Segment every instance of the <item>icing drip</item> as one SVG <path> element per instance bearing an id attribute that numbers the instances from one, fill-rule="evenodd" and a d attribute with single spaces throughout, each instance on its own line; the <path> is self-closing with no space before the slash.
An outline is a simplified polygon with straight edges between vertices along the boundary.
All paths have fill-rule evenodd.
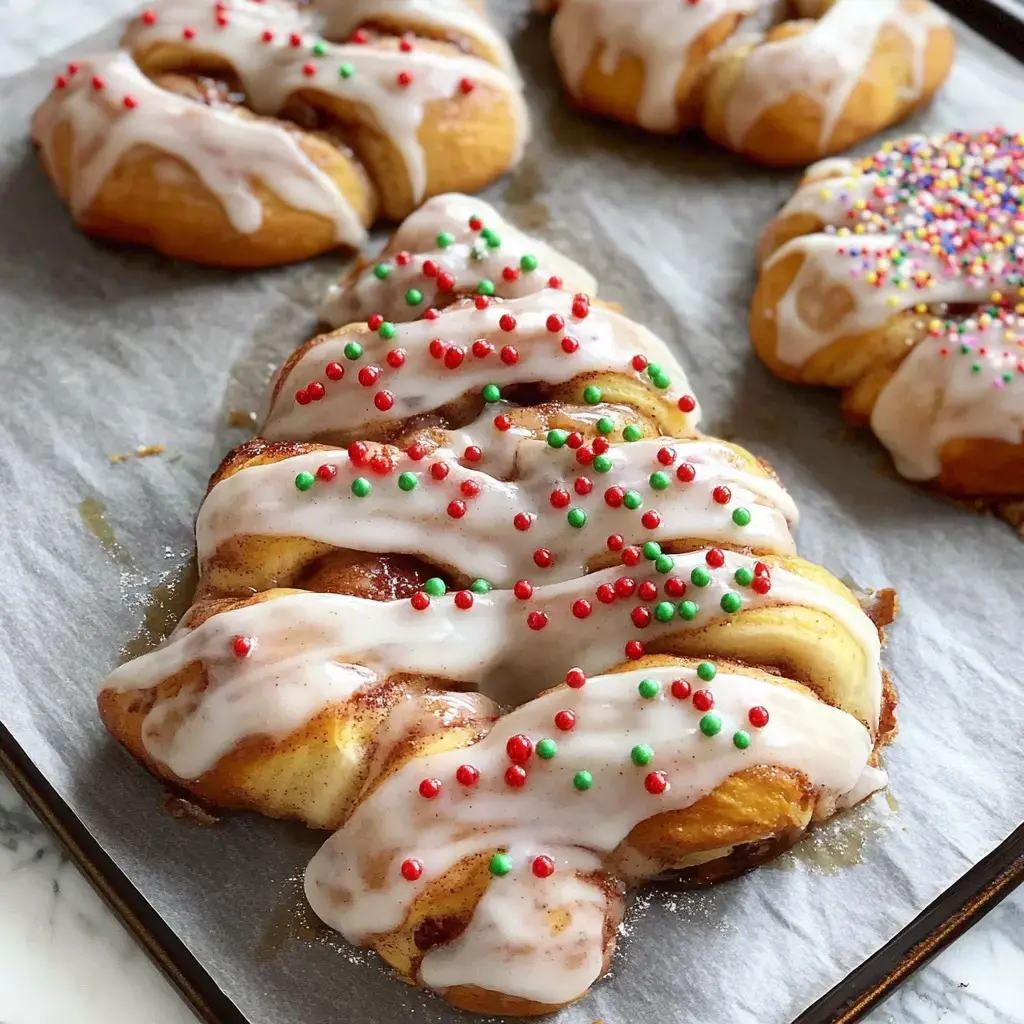
<path id="1" fill-rule="evenodd" d="M 948 18 L 930 3 L 911 8 L 902 0 L 838 0 L 804 32 L 757 45 L 748 55 L 726 107 L 726 129 L 733 147 L 739 149 L 763 112 L 798 95 L 808 96 L 820 103 L 822 115 L 819 146 L 826 149 L 852 93 L 865 72 L 882 31 L 895 30 L 903 36 L 911 53 L 912 80 L 900 91 L 902 100 L 913 101 L 921 97 L 925 82 L 925 59 L 930 31 L 948 26 Z"/>
<path id="2" fill-rule="evenodd" d="M 367 327 L 326 336 L 309 347 L 277 377 L 262 436 L 272 439 L 309 440 L 333 431 L 353 431 L 429 412 L 492 384 L 500 388 L 519 383 L 561 384 L 588 372 L 609 372 L 649 388 L 651 402 L 676 403 L 691 394 L 684 372 L 664 342 L 643 327 L 614 312 L 582 302 L 564 292 L 547 290 L 503 303 L 450 310 L 439 317 L 372 331 Z M 377 386 L 359 386 L 358 371 L 367 366 L 381 370 Z M 660 388 L 650 365 L 642 372 L 631 365 L 637 354 L 667 375 Z M 344 379 L 332 381 L 326 370 L 332 363 L 345 368 Z M 399 368 L 392 368 L 386 356 L 397 348 L 405 354 Z M 323 397 L 311 401 L 306 389 L 313 381 L 323 387 Z M 699 419 L 699 409 L 694 402 L 687 425 L 694 430 Z M 436 338 L 443 347 L 440 358 L 431 355 L 431 344 Z M 567 336 L 579 343 L 568 353 L 562 343 Z M 345 353 L 354 342 L 359 353 L 352 360 Z"/>
<path id="3" fill-rule="evenodd" d="M 233 537 L 251 535 L 300 536 L 348 549 L 418 554 L 470 577 L 482 577 L 495 587 L 509 587 L 519 578 L 538 573 L 546 585 L 582 575 L 595 560 L 608 556 L 606 538 L 613 533 L 635 540 L 716 542 L 784 555 L 796 550 L 789 529 L 798 516 L 792 500 L 771 477 L 742 464 L 735 450 L 715 440 L 648 439 L 611 447 L 605 457 L 611 466 L 602 473 L 578 464 L 575 451 L 532 440 L 520 440 L 515 459 L 515 479 L 510 483 L 458 463 L 455 452 L 439 450 L 423 461 L 392 449 L 392 470 L 384 479 L 353 463 L 346 451 L 318 451 L 244 469 L 217 483 L 202 506 L 196 525 L 201 567 L 214 557 L 219 545 Z M 300 472 L 314 476 L 321 465 L 336 466 L 338 475 L 303 492 L 293 483 Z M 353 493 L 352 482 L 366 474 L 373 477 L 373 491 L 362 498 Z M 540 548 L 552 552 L 554 564 L 538 571 L 533 556 Z M 656 509 L 661 523 L 654 529 L 643 526 L 641 516 Z M 444 480 L 433 479 L 429 465 L 441 462 L 449 467 Z M 674 472 L 679 464 L 689 467 L 694 477 L 683 483 Z M 446 511 L 452 500 L 462 501 L 463 514 L 455 519 Z M 533 519 L 527 530 L 518 529 L 513 520 L 521 512 Z M 622 496 L 633 491 L 644 504 L 631 510 Z M 416 483 L 406 491 L 398 483 L 403 474 L 413 474 Z M 586 513 L 582 527 L 571 526 L 573 510 Z M 712 495 L 724 485 L 730 492 L 725 504 Z"/>
<path id="4" fill-rule="evenodd" d="M 489 58 L 517 81 L 518 75 L 514 60 L 506 42 L 471 0 L 316 0 L 315 6 L 324 16 L 323 35 L 332 39 L 346 39 L 361 25 L 385 19 L 389 24 L 396 21 L 407 24 L 424 25 L 441 32 L 451 41 L 470 39 L 485 48 Z"/>
<path id="5" fill-rule="evenodd" d="M 667 666 L 589 679 L 581 690 L 556 689 L 498 720 L 484 739 L 468 748 L 413 759 L 380 783 L 314 858 L 306 873 L 306 894 L 318 916 L 352 942 L 363 943 L 398 927 L 422 889 L 468 856 L 506 852 L 508 873 L 492 879 L 462 938 L 425 954 L 421 980 L 432 989 L 468 983 L 554 1005 L 582 993 L 601 973 L 603 943 L 603 897 L 577 873 L 593 871 L 623 844 L 633 827 L 653 815 L 690 806 L 736 772 L 759 764 L 778 765 L 800 772 L 829 800 L 868 786 L 862 784 L 872 747 L 871 735 L 853 717 L 783 683 L 721 671 L 706 685 L 693 669 Z M 508 741 L 515 735 L 556 738 L 558 751 L 548 760 L 535 753 L 528 761 L 526 785 L 512 790 L 504 781 Z M 709 737 L 701 728 L 701 714 L 690 701 L 674 698 L 669 689 L 676 678 L 712 690 L 720 732 Z M 767 707 L 771 720 L 763 729 L 750 729 L 745 749 L 730 739 L 735 730 L 746 730 L 749 708 Z M 468 762 L 480 771 L 479 783 L 469 789 L 454 782 L 456 768 Z M 531 871 L 535 857 L 551 857 L 555 872 L 540 882 Z M 424 777 L 441 780 L 440 794 L 427 801 L 417 791 Z M 563 707 L 576 713 L 574 728 L 560 732 L 552 722 Z M 668 788 L 656 795 L 644 786 L 650 771 L 662 771 Z M 388 867 L 385 878 L 368 887 L 363 872 L 367 863 Z M 408 857 L 423 865 L 419 879 L 406 881 L 399 868 Z M 641 767 L 630 758 L 635 744 L 648 744 L 654 757 Z M 580 791 L 573 778 L 580 771 L 590 772 L 593 787 Z M 658 684 L 656 695 L 645 699 L 638 691 L 643 679 Z M 551 910 L 566 923 L 561 931 L 551 927 Z M 882 782 L 870 769 L 870 784 Z"/>
<path id="6" fill-rule="evenodd" d="M 209 0 L 167 0 L 151 25 L 140 19 L 133 23 L 125 38 L 125 45 L 141 56 L 150 45 L 169 43 L 197 54 L 215 54 L 228 62 L 237 74 L 251 107 L 260 114 L 277 114 L 297 91 L 310 103 L 329 103 L 333 98 L 368 109 L 375 128 L 387 137 L 402 157 L 415 203 L 424 198 L 428 171 L 418 134 L 428 104 L 457 97 L 462 81 L 484 84 L 502 93 L 511 107 L 517 130 L 515 163 L 529 127 L 526 109 L 518 86 L 505 71 L 477 57 L 415 45 L 409 52 L 370 45 L 330 43 L 317 37 L 312 16 L 280 0 L 222 0 L 215 11 Z M 398 83 L 401 72 L 408 73 L 404 84 Z"/>
<path id="7" fill-rule="evenodd" d="M 334 223 L 339 242 L 359 246 L 366 235 L 353 209 L 332 179 L 317 167 L 300 145 L 299 136 L 276 123 L 246 117 L 190 100 L 155 86 L 122 51 L 79 62 L 79 69 L 40 109 L 35 128 L 36 139 L 52 165 L 55 161 L 54 146 L 58 128 L 66 124 L 72 133 L 67 201 L 76 217 L 86 213 L 108 176 L 136 148 L 150 146 L 186 163 L 221 203 L 233 228 L 244 235 L 259 230 L 263 222 L 262 204 L 251 188 L 255 178 L 293 207 L 322 216 Z"/>
<path id="8" fill-rule="evenodd" d="M 321 319 L 335 327 L 365 320 L 376 312 L 394 323 L 417 319 L 425 309 L 458 295 L 476 291 L 483 281 L 493 285 L 495 295 L 505 299 L 522 297 L 548 287 L 553 276 L 570 292 L 596 293 L 596 282 L 588 272 L 541 241 L 527 235 L 502 218 L 495 209 L 484 202 L 458 193 L 433 197 L 403 222 L 374 266 L 364 269 L 354 281 L 343 280 L 331 287 L 320 310 Z M 438 282 L 443 273 L 452 275 L 451 287 L 442 290 Z M 470 220 L 478 217 L 483 226 L 472 228 Z M 419 301 L 411 301 L 410 289 L 419 293 Z"/>
<path id="9" fill-rule="evenodd" d="M 818 583 L 776 566 L 771 571 L 771 589 L 763 594 L 736 582 L 736 570 L 756 568 L 754 558 L 728 551 L 703 587 L 690 582 L 693 569 L 706 568 L 706 551 L 671 556 L 667 573 L 645 560 L 623 577 L 621 566 L 553 585 L 537 586 L 524 599 L 507 590 L 473 595 L 472 607 L 461 609 L 452 595 L 432 598 L 422 611 L 411 601 L 381 602 L 344 595 L 297 592 L 213 615 L 194 629 L 178 629 L 165 645 L 117 669 L 102 686 L 115 691 L 152 688 L 193 662 L 202 661 L 211 677 L 203 691 L 185 691 L 172 701 L 157 699 L 143 729 L 148 751 L 183 778 L 194 778 L 211 768 L 244 737 L 265 734 L 282 738 L 320 711 L 396 673 L 409 673 L 473 686 L 502 704 L 520 704 L 576 664 L 587 673 L 603 671 L 621 659 L 625 642 L 642 638 L 642 645 L 664 635 L 699 630 L 713 622 L 729 621 L 750 608 L 792 605 L 816 609 L 845 629 L 864 652 L 863 675 L 847 688 L 846 709 L 876 727 L 881 702 L 880 647 L 876 629 L 857 604 Z M 638 603 L 635 587 L 653 581 L 659 592 L 649 608 L 665 603 L 673 612 L 666 622 L 653 613 L 642 627 L 633 616 Z M 239 660 L 231 649 L 235 636 L 258 638 L 254 652 Z M 686 599 L 697 606 L 688 620 L 679 611 L 680 582 Z M 625 579 L 610 602 L 596 597 L 604 584 L 614 585 Z M 574 606 L 583 599 L 591 606 L 587 616 L 578 618 Z M 738 597 L 734 612 L 722 607 L 727 593 Z"/>
<path id="10" fill-rule="evenodd" d="M 979 331 L 977 320 L 967 323 L 967 331 L 923 341 L 904 360 L 879 394 L 871 416 L 871 427 L 892 454 L 897 470 L 910 480 L 928 480 L 938 476 L 942 468 L 940 451 L 947 442 L 958 439 L 989 439 L 1014 444 L 1024 443 L 1024 332 L 1002 334 L 998 329 Z"/>
<path id="11" fill-rule="evenodd" d="M 644 63 L 643 89 L 637 111 L 638 124 L 651 130 L 670 131 L 679 127 L 678 83 L 688 63 L 691 45 L 708 29 L 721 19 L 731 15 L 747 15 L 768 4 L 771 0 L 707 0 L 693 5 L 674 0 L 564 0 L 555 16 L 552 26 L 552 44 L 567 87 L 578 98 L 583 76 L 596 51 L 600 48 L 599 68 L 604 75 L 612 75 L 623 56 L 638 56 Z"/>
<path id="12" fill-rule="evenodd" d="M 881 328 L 894 313 L 914 307 L 920 312 L 947 304 L 993 304 L 992 318 L 1011 316 L 1017 290 L 1024 284 L 1024 217 L 1019 209 L 1024 178 L 1024 145 L 1019 136 L 989 132 L 974 136 L 956 133 L 939 138 L 910 137 L 850 166 L 850 176 L 810 182 L 795 195 L 782 213 L 813 213 L 826 225 L 824 232 L 795 238 L 779 249 L 766 264 L 768 268 L 794 254 L 804 255 L 802 266 L 777 307 L 778 359 L 797 367 L 836 340 Z M 843 169 L 831 163 L 822 173 Z"/>

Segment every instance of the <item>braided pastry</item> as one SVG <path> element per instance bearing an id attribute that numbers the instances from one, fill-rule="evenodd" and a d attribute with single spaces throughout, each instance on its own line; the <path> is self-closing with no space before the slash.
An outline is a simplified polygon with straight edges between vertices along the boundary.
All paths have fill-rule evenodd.
<path id="1" fill-rule="evenodd" d="M 276 376 L 263 437 L 235 449 L 214 475 L 196 524 L 201 578 L 194 606 L 165 645 L 113 672 L 97 699 L 107 728 L 155 775 L 218 807 L 249 809 L 337 831 L 310 865 L 305 886 L 315 912 L 352 941 L 372 945 L 406 980 L 435 990 L 455 1005 L 487 1013 L 537 1014 L 578 998 L 608 968 L 625 888 L 669 870 L 705 883 L 744 871 L 786 848 L 810 826 L 886 785 L 878 750 L 893 735 L 895 697 L 880 666 L 881 628 L 892 618 L 892 600 L 881 602 L 874 622 L 842 582 L 794 554 L 795 506 L 766 466 L 733 444 L 693 434 L 699 414 L 680 367 L 664 343 L 625 317 L 550 287 L 501 302 L 483 294 L 398 325 L 377 315 L 305 345 Z"/>
<path id="2" fill-rule="evenodd" d="M 586 109 L 657 132 L 673 132 L 700 126 L 713 140 L 762 164 L 800 165 L 844 149 L 897 122 L 930 99 L 949 73 L 955 42 L 946 17 L 927 0 L 644 0 L 556 0 L 551 42 L 565 84 L 574 101 Z"/>
<path id="3" fill-rule="evenodd" d="M 813 168 L 762 238 L 762 270 L 749 322 L 755 350 L 773 371 L 788 380 L 844 388 L 844 409 L 852 422 L 869 424 L 891 453 L 899 472 L 913 481 L 932 481 L 949 493 L 993 499 L 1024 498 L 1024 212 L 1024 141 L 1019 134 L 994 132 L 903 139 L 860 161 L 828 161 Z"/>
<path id="4" fill-rule="evenodd" d="M 44 166 L 80 227 L 90 234 L 151 246 L 166 254 L 203 263 L 255 267 L 301 260 L 341 245 L 360 246 L 376 217 L 402 218 L 430 194 L 482 188 L 517 162 L 527 131 L 526 109 L 507 51 L 470 0 L 451 1 L 431 13 L 416 3 L 360 3 L 334 6 L 329 23 L 347 33 L 360 21 L 370 21 L 343 44 L 319 38 L 315 17 L 286 0 L 169 0 L 139 16 L 127 29 L 121 51 L 70 65 L 35 115 L 32 132 Z"/>

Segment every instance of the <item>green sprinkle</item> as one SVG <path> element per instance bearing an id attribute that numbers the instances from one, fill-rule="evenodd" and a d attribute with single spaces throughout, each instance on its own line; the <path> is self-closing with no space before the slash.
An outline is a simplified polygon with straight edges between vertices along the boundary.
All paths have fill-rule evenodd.
<path id="1" fill-rule="evenodd" d="M 623 431 L 623 437 L 625 441 L 632 442 L 639 441 L 643 436 L 643 431 L 637 424 L 628 424 Z"/>
<path id="2" fill-rule="evenodd" d="M 338 71 L 340 77 L 344 79 L 349 79 L 354 73 L 354 66 L 350 63 L 347 62 L 340 65 Z"/>
<path id="3" fill-rule="evenodd" d="M 643 504 L 643 500 L 638 491 L 630 490 L 625 493 L 623 500 L 623 505 L 631 511 L 639 509 Z"/>
<path id="4" fill-rule="evenodd" d="M 436 242 L 440 249 L 444 249 L 453 244 L 455 240 L 453 235 L 448 232 L 442 232 L 436 236 Z"/>
<path id="5" fill-rule="evenodd" d="M 486 580 L 482 578 L 478 578 L 472 582 L 469 589 L 474 593 L 480 595 L 485 595 L 489 593 L 491 589 L 490 583 Z"/>
<path id="6" fill-rule="evenodd" d="M 419 289 L 411 288 L 405 294 L 405 301 L 410 306 L 416 306 L 423 302 L 423 294 Z"/>
<path id="7" fill-rule="evenodd" d="M 298 490 L 303 491 L 307 491 L 313 487 L 315 483 L 315 478 L 313 474 L 308 472 L 300 472 L 295 478 L 295 485 Z"/>
<path id="8" fill-rule="evenodd" d="M 638 766 L 646 766 L 652 762 L 654 755 L 654 751 L 648 744 L 637 744 L 632 748 L 630 756 L 633 763 Z"/>
<path id="9" fill-rule="evenodd" d="M 564 446 L 568 437 L 568 433 L 564 430 L 555 428 L 548 431 L 546 438 L 547 443 L 550 447 L 558 449 Z"/>
<path id="10" fill-rule="evenodd" d="M 650 679 L 642 679 L 638 685 L 638 691 L 641 697 L 645 699 L 653 699 L 660 693 L 660 685 L 657 681 Z"/>
<path id="11" fill-rule="evenodd" d="M 590 771 L 582 770 L 575 773 L 573 780 L 573 784 L 576 789 L 581 792 L 589 790 L 593 784 L 593 777 Z"/>
<path id="12" fill-rule="evenodd" d="M 499 401 L 501 398 L 500 386 L 492 383 L 485 386 L 482 392 L 482 396 L 486 402 L 491 403 Z"/>
<path id="13" fill-rule="evenodd" d="M 695 602 L 688 600 L 683 600 L 678 607 L 678 613 L 680 617 L 686 621 L 692 621 L 698 613 L 699 607 Z"/>
<path id="14" fill-rule="evenodd" d="M 733 745 L 739 749 L 745 749 L 750 746 L 751 739 L 749 733 L 744 730 L 740 730 L 733 734 Z"/>
<path id="15" fill-rule="evenodd" d="M 714 664 L 706 661 L 698 664 L 696 671 L 699 678 L 705 682 L 710 682 L 717 676 L 717 670 Z"/>
<path id="16" fill-rule="evenodd" d="M 722 596 L 720 604 L 723 610 L 730 614 L 738 612 L 742 605 L 742 601 L 739 595 L 732 591 L 728 591 Z"/>
<path id="17" fill-rule="evenodd" d="M 507 875 L 512 871 L 513 865 L 511 857 L 506 853 L 494 853 L 490 861 L 489 868 L 491 874 L 495 876 L 502 877 Z"/>
<path id="18" fill-rule="evenodd" d="M 707 586 L 711 581 L 711 576 L 709 572 L 701 566 L 697 566 L 691 571 L 690 578 L 691 582 L 696 586 L 701 587 Z"/>
<path id="19" fill-rule="evenodd" d="M 596 427 L 599 433 L 603 435 L 611 434 L 615 427 L 614 421 L 608 417 L 602 417 L 596 422 Z"/>
<path id="20" fill-rule="evenodd" d="M 314 56 L 320 57 L 324 55 L 326 51 L 326 48 L 323 42 L 318 41 L 312 46 L 311 51 Z"/>
<path id="21" fill-rule="evenodd" d="M 380 280 L 384 280 L 390 275 L 390 267 L 385 263 L 379 263 L 374 266 L 373 271 L 375 277 Z"/>
<path id="22" fill-rule="evenodd" d="M 363 346 L 357 342 L 352 341 L 346 344 L 344 350 L 344 354 L 347 359 L 351 361 L 359 360 L 363 353 Z"/>
<path id="23" fill-rule="evenodd" d="M 597 473 L 607 473 L 612 467 L 612 461 L 609 456 L 602 454 L 593 459 L 592 466 Z"/>
<path id="24" fill-rule="evenodd" d="M 406 492 L 414 490 L 418 483 L 418 477 L 414 472 L 402 472 L 398 479 L 398 485 L 401 490 Z"/>
<path id="25" fill-rule="evenodd" d="M 660 470 L 652 473 L 649 479 L 650 486 L 656 490 L 664 490 L 670 486 L 670 479 L 668 475 Z"/>
<path id="26" fill-rule="evenodd" d="M 671 383 L 671 379 L 666 374 L 661 373 L 651 379 L 657 389 L 662 390 L 667 389 Z"/>
<path id="27" fill-rule="evenodd" d="M 652 362 L 648 364 L 646 371 L 648 375 L 652 380 L 664 372 L 660 365 Z"/>
<path id="28" fill-rule="evenodd" d="M 494 296 L 495 292 L 495 287 L 493 282 L 487 279 L 484 279 L 479 282 L 476 293 L 485 296 Z"/>
<path id="29" fill-rule="evenodd" d="M 654 541 L 648 541 L 643 544 L 642 549 L 643 554 L 646 559 L 653 561 L 661 555 L 662 551 L 660 544 Z"/>
<path id="30" fill-rule="evenodd" d="M 735 572 L 734 577 L 734 581 L 740 586 L 746 587 L 750 585 L 753 579 L 753 572 L 748 568 L 742 567 Z"/>
<path id="31" fill-rule="evenodd" d="M 658 603 L 654 609 L 654 616 L 659 621 L 665 623 L 669 622 L 674 618 L 676 610 L 674 605 L 670 602 L 664 601 Z"/>
<path id="32" fill-rule="evenodd" d="M 368 496 L 372 490 L 372 485 L 368 479 L 364 477 L 357 477 L 352 483 L 351 488 L 352 492 L 356 497 L 363 498 Z"/>
<path id="33" fill-rule="evenodd" d="M 708 737 L 712 737 L 716 735 L 721 731 L 722 725 L 721 717 L 716 712 L 708 712 L 700 719 L 699 726 L 702 733 Z"/>
<path id="34" fill-rule="evenodd" d="M 553 759 L 557 753 L 557 744 L 552 738 L 543 738 L 537 744 L 535 749 L 538 756 L 543 759 Z"/>
<path id="35" fill-rule="evenodd" d="M 538 260 L 533 254 L 525 254 L 520 259 L 520 268 L 524 271 L 531 272 L 537 269 L 538 265 Z"/>
<path id="36" fill-rule="evenodd" d="M 424 589 L 431 597 L 443 597 L 447 590 L 446 584 L 440 578 L 434 577 L 427 580 L 424 585 Z"/>
<path id="37" fill-rule="evenodd" d="M 481 235 L 485 240 L 489 248 L 497 248 L 501 246 L 501 238 L 493 230 L 486 228 L 481 232 Z"/>
<path id="38" fill-rule="evenodd" d="M 656 559 L 654 563 L 656 571 L 661 574 L 666 574 L 674 569 L 675 565 L 674 559 L 670 555 L 662 554 Z"/>
<path id="39" fill-rule="evenodd" d="M 594 385 L 588 385 L 583 392 L 583 397 L 586 404 L 593 405 L 599 404 L 602 399 L 602 393 L 600 388 Z"/>
<path id="40" fill-rule="evenodd" d="M 381 338 L 385 340 L 390 340 L 394 338 L 397 332 L 397 329 L 394 323 L 384 321 L 378 330 L 378 333 Z"/>
<path id="41" fill-rule="evenodd" d="M 974 362 L 971 366 L 971 371 L 976 374 L 981 372 L 982 366 L 979 362 Z"/>
<path id="42" fill-rule="evenodd" d="M 747 509 L 742 507 L 738 507 L 732 511 L 732 520 L 736 526 L 743 527 L 749 525 L 751 518 L 751 512 Z"/>
<path id="43" fill-rule="evenodd" d="M 575 507 L 570 509 L 567 515 L 567 520 L 570 526 L 579 529 L 585 526 L 587 522 L 587 513 L 581 508 Z"/>

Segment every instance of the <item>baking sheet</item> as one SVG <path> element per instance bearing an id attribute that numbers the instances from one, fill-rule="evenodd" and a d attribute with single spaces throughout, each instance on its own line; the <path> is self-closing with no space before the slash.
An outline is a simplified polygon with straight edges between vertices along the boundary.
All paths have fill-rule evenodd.
<path id="1" fill-rule="evenodd" d="M 891 794 L 837 821 L 767 868 L 699 894 L 648 889 L 629 918 L 611 978 L 557 1018 L 561 1024 L 625 1024 L 643 1014 L 661 1022 L 784 1022 L 832 987 L 1024 820 L 1024 701 L 1020 700 L 1024 548 L 1008 527 L 935 500 L 895 478 L 880 447 L 843 427 L 835 394 L 790 387 L 770 376 L 750 353 L 744 323 L 753 281 L 752 247 L 758 231 L 793 187 L 794 174 L 760 171 L 693 139 L 671 143 L 577 116 L 563 100 L 550 61 L 544 21 L 527 17 L 525 0 L 503 3 L 535 112 L 535 136 L 520 171 L 487 194 L 504 212 L 591 266 L 603 293 L 678 347 L 706 414 L 705 427 L 770 458 L 802 507 L 801 553 L 856 583 L 898 587 L 904 608 L 885 659 L 901 691 L 901 733 L 889 756 Z M 164 811 L 161 790 L 107 738 L 93 711 L 93 688 L 144 625 L 157 634 L 176 605 L 175 586 L 191 551 L 193 518 L 211 469 L 247 432 L 230 424 L 258 405 L 268 370 L 313 329 L 315 299 L 342 259 L 254 275 L 213 271 L 90 242 L 76 232 L 29 151 L 25 124 L 54 72 L 50 66 L 0 85 L 0 505 L 4 526 L 0 539 L 0 719 L 129 878 L 248 1018 L 280 1024 L 472 1020 L 391 978 L 375 957 L 323 934 L 303 911 L 296 880 L 323 835 L 250 816 L 230 816 L 214 828 L 191 828 Z M 995 47 L 963 29 L 959 62 L 938 103 L 911 126 L 926 130 L 1024 125 L 1024 71 Z M 111 462 L 109 455 L 152 444 L 166 446 L 162 455 Z M 74 49 L 79 55 L 113 40 L 113 32 Z"/>

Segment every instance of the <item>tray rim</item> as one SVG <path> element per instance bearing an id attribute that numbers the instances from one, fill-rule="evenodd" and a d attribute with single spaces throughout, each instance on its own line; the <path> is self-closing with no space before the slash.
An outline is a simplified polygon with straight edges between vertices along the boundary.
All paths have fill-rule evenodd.
<path id="1" fill-rule="evenodd" d="M 0 768 L 81 871 L 94 889 L 178 992 L 185 1004 L 206 1024 L 252 1024 L 98 842 L 5 726 L 0 720 Z M 853 1024 L 895 992 L 899 985 L 956 940 L 1024 882 L 1024 822 L 987 855 L 968 869 L 892 938 L 794 1019 L 790 1024 Z M 1020 62 L 1024 62 L 1024 2 L 1012 0 L 932 0 Z"/>

